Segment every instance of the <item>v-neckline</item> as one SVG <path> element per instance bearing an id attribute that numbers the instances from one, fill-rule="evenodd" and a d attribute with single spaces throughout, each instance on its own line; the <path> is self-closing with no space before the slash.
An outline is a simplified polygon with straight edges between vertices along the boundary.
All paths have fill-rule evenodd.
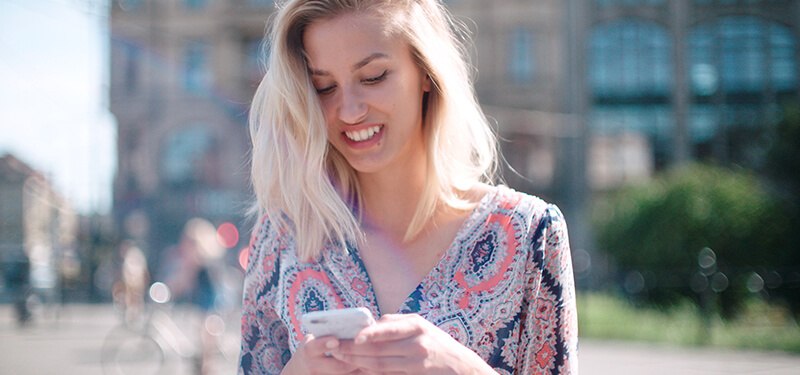
<path id="1" fill-rule="evenodd" d="M 442 264 L 457 247 L 456 245 L 464 242 L 464 237 L 469 233 L 471 228 L 475 226 L 477 220 L 488 204 L 491 201 L 499 194 L 503 186 L 495 186 L 487 193 L 482 198 L 460 226 L 455 236 L 441 256 L 428 273 L 416 286 L 403 301 L 398 308 L 393 314 L 397 314 L 404 313 L 410 303 L 422 286 L 426 284 L 433 276 L 437 271 L 441 269 Z M 371 297 L 372 306 L 370 306 L 373 312 L 377 317 L 381 317 L 384 313 L 379 308 L 377 295 L 375 292 L 373 283 L 364 263 L 357 245 L 355 243 L 348 247 L 351 255 L 357 266 L 366 278 L 367 290 Z"/>

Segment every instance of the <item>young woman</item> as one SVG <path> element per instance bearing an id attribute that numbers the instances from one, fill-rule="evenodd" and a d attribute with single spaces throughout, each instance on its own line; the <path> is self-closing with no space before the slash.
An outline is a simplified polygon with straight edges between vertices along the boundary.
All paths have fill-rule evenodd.
<path id="1" fill-rule="evenodd" d="M 271 29 L 268 70 L 254 98 L 250 120 L 253 145 L 252 177 L 261 219 L 254 232 L 245 286 L 240 374 L 454 373 L 459 374 L 577 374 L 577 322 L 573 281 L 565 221 L 556 207 L 503 186 L 490 186 L 496 158 L 495 139 L 475 99 L 471 78 L 453 21 L 437 0 L 291 0 L 281 3 Z M 305 312 L 364 306 L 379 322 L 361 331 L 354 341 L 312 336 L 299 321 Z"/>

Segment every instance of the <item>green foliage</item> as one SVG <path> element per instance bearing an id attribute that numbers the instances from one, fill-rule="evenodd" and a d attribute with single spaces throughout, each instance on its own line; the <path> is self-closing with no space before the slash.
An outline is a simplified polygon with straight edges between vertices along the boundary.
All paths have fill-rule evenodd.
<path id="1" fill-rule="evenodd" d="M 636 307 L 622 297 L 607 294 L 591 293 L 582 293 L 577 296 L 579 331 L 582 338 L 620 339 L 664 343 L 683 346 L 702 343 L 713 347 L 767 350 L 778 350 L 800 354 L 800 328 L 795 321 L 782 306 L 771 304 L 759 298 L 755 298 L 744 304 L 741 314 L 735 319 L 724 321 L 717 319 L 712 320 L 709 327 L 704 327 L 704 319 L 697 307 L 685 301 L 668 310 Z"/>
<path id="2" fill-rule="evenodd" d="M 638 271 L 645 283 L 642 296 L 646 302 L 662 303 L 675 301 L 676 296 L 690 297 L 699 301 L 698 286 L 693 291 L 691 282 L 702 271 L 697 258 L 702 249 L 711 248 L 716 255 L 716 263 L 712 269 L 705 269 L 706 275 L 725 273 L 729 284 L 720 295 L 723 316 L 730 317 L 748 296 L 746 281 L 751 272 L 759 267 L 770 268 L 780 260 L 778 235 L 785 231 L 784 216 L 754 175 L 743 170 L 734 171 L 710 165 L 693 164 L 667 172 L 643 184 L 627 187 L 599 201 L 594 212 L 594 219 L 599 247 L 609 255 L 624 272 Z"/>
<path id="3" fill-rule="evenodd" d="M 767 169 L 773 176 L 787 186 L 787 188 L 793 190 L 795 197 L 800 186 L 800 106 L 791 106 L 785 113 L 784 117 L 777 125 L 774 132 L 773 141 L 768 151 L 767 158 Z"/>
<path id="4" fill-rule="evenodd" d="M 771 291 L 771 295 L 780 299 L 789 306 L 799 320 L 800 318 L 800 200 L 800 135 L 800 104 L 788 105 L 784 116 L 775 128 L 771 144 L 767 151 L 766 171 L 772 178 L 773 186 L 782 208 L 787 213 L 785 221 L 782 223 L 780 264 L 784 265 L 784 276 L 780 284 Z"/>

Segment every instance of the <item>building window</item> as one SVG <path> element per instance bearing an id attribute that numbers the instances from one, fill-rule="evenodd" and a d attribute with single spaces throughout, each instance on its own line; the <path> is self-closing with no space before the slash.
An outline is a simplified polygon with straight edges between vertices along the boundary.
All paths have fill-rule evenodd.
<path id="1" fill-rule="evenodd" d="M 274 0 L 247 0 L 247 5 L 254 8 L 262 8 L 266 7 L 271 6 L 274 4 Z"/>
<path id="2" fill-rule="evenodd" d="M 752 152 L 753 141 L 764 128 L 764 124 L 771 122 L 781 96 L 796 96 L 798 83 L 796 50 L 797 42 L 790 29 L 782 25 L 760 18 L 749 16 L 729 16 L 709 21 L 692 28 L 688 34 L 687 49 L 689 76 L 693 97 L 692 108 L 689 115 L 689 129 L 697 158 L 713 157 L 722 162 L 732 162 L 744 165 L 759 165 L 758 152 Z"/>
<path id="3" fill-rule="evenodd" d="M 205 7 L 207 0 L 183 0 L 184 6 L 189 9 L 196 10 Z"/>
<path id="4" fill-rule="evenodd" d="M 534 41 L 533 32 L 526 28 L 518 28 L 509 34 L 508 78 L 511 83 L 518 84 L 525 84 L 531 82 L 534 76 Z"/>
<path id="5" fill-rule="evenodd" d="M 771 24 L 768 29 L 769 33 L 769 53 L 772 84 L 775 89 L 779 91 L 789 91 L 794 89 L 798 86 L 797 67 L 798 64 L 796 52 L 798 47 L 798 43 L 794 38 L 791 30 L 781 25 L 775 24 Z"/>
<path id="6" fill-rule="evenodd" d="M 763 26 L 759 20 L 751 18 L 737 18 L 720 19 L 717 29 L 721 44 L 721 69 L 722 83 L 724 88 L 731 91 L 756 91 L 764 88 L 765 76 L 762 64 L 765 50 L 761 38 L 764 33 Z"/>
<path id="7" fill-rule="evenodd" d="M 220 182 L 219 153 L 216 137 L 208 127 L 203 125 L 194 125 L 174 132 L 166 137 L 162 146 L 161 163 L 163 180 L 170 186 L 184 186 L 199 183 L 212 187 Z"/>
<path id="8" fill-rule="evenodd" d="M 213 83 L 213 76 L 211 68 L 210 55 L 210 43 L 203 41 L 191 41 L 185 45 L 184 58 L 184 77 L 183 81 L 185 90 L 194 94 L 203 94 L 208 93 Z"/>
<path id="9" fill-rule="evenodd" d="M 697 26 L 690 33 L 688 39 L 689 68 L 694 71 L 699 66 L 704 66 L 712 73 L 716 74 L 722 88 L 727 93 L 759 93 L 768 87 L 778 90 L 793 90 L 797 85 L 797 62 L 795 54 L 797 43 L 789 29 L 783 26 L 753 17 L 726 17 Z M 703 94 L 703 86 L 695 82 L 696 78 L 692 73 L 694 94 Z"/>
<path id="10" fill-rule="evenodd" d="M 641 6 L 652 6 L 663 5 L 666 0 L 595 0 L 595 3 L 601 6 L 626 6 L 630 7 Z"/>
<path id="11" fill-rule="evenodd" d="M 673 71 L 671 53 L 672 43 L 666 30 L 658 24 L 637 20 L 623 20 L 595 28 L 588 39 L 590 55 L 588 61 L 589 82 L 594 98 L 589 125 L 595 135 L 611 137 L 639 137 L 649 143 L 653 159 L 647 164 L 660 168 L 666 165 L 671 146 L 674 119 L 670 109 L 670 93 Z"/>
<path id="12" fill-rule="evenodd" d="M 140 8 L 142 4 L 142 0 L 118 0 L 119 8 L 125 11 L 134 11 Z"/>
<path id="13" fill-rule="evenodd" d="M 590 59 L 589 81 L 593 91 L 597 96 L 613 98 L 644 98 L 661 97 L 666 98 L 671 87 L 672 67 L 670 51 L 671 43 L 665 30 L 657 24 L 635 20 L 626 20 L 598 27 L 592 34 L 589 41 L 591 54 Z"/>
<path id="14" fill-rule="evenodd" d="M 123 86 L 124 84 L 124 89 L 127 94 L 131 94 L 135 93 L 138 83 L 139 78 L 138 53 L 134 45 L 127 43 L 122 44 L 124 53 L 124 69 L 125 67 Z"/>
<path id="15" fill-rule="evenodd" d="M 265 44 L 263 43 L 261 38 L 254 38 L 250 39 L 246 39 L 243 43 L 243 68 L 242 66 L 243 77 L 247 83 L 258 83 L 261 79 L 264 73 L 264 63 L 269 55 L 269 50 Z"/>

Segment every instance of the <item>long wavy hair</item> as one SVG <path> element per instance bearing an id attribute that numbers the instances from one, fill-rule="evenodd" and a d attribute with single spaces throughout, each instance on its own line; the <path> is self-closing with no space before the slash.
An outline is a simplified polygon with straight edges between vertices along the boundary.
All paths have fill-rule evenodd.
<path id="1" fill-rule="evenodd" d="M 382 18 L 391 29 L 406 40 L 416 64 L 432 80 L 433 86 L 423 105 L 423 130 L 428 160 L 426 181 L 422 195 L 405 236 L 405 242 L 419 234 L 441 204 L 460 209 L 468 209 L 472 206 L 460 196 L 477 182 L 493 182 L 496 173 L 497 147 L 495 137 L 476 99 L 466 46 L 469 40 L 464 25 L 454 21 L 444 6 L 437 0 L 290 0 L 279 3 L 267 35 L 269 50 L 266 73 L 255 94 L 249 118 L 252 143 L 252 182 L 256 198 L 252 213 L 264 216 L 294 233 L 298 254 L 301 259 L 316 258 L 329 240 L 346 250 L 346 244 L 363 236 L 360 224 L 361 193 L 356 174 L 342 155 L 329 144 L 322 107 L 310 77 L 302 41 L 305 29 L 316 20 L 328 19 L 353 11 Z"/>

